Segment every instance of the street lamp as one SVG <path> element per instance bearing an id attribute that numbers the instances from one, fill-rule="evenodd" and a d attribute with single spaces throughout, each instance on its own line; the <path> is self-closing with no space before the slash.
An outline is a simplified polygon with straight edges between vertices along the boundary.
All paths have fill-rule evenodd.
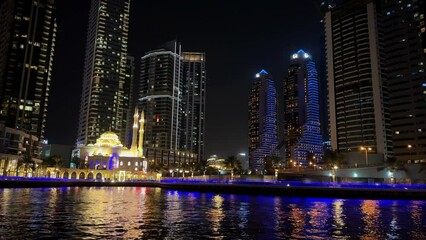
<path id="1" fill-rule="evenodd" d="M 411 148 L 412 150 L 412 145 L 411 144 L 407 144 L 409 145 L 407 146 L 409 150 L 410 156 L 410 161 L 414 160 L 412 158 L 412 152 Z"/>
<path id="2" fill-rule="evenodd" d="M 333 168 L 333 175 L 332 173 L 333 178 L 333 182 L 336 182 L 336 171 L 338 168 L 339 167 L 335 165 Z"/>
<path id="3" fill-rule="evenodd" d="M 371 147 L 367 147 L 361 146 L 361 150 L 364 151 L 365 151 L 365 156 L 366 166 L 368 166 L 368 151 L 371 151 L 372 149 Z"/>

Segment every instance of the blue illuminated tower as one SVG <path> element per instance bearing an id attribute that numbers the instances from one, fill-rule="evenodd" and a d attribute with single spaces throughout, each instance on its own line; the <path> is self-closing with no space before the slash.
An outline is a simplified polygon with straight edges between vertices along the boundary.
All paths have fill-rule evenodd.
<path id="1" fill-rule="evenodd" d="M 320 128 L 319 103 L 319 84 L 315 65 L 310 55 L 302 50 L 292 55 L 291 63 L 288 69 L 288 75 L 284 82 L 285 129 L 285 137 L 286 159 L 287 163 L 292 165 L 307 166 L 310 162 L 313 164 L 321 160 L 323 156 L 322 139 Z"/>
<path id="2" fill-rule="evenodd" d="M 249 168 L 256 171 L 264 169 L 264 161 L 265 157 L 278 155 L 276 148 L 278 143 L 277 140 L 277 104 L 276 91 L 272 77 L 264 70 L 256 74 L 256 78 L 252 86 L 249 101 Z"/>

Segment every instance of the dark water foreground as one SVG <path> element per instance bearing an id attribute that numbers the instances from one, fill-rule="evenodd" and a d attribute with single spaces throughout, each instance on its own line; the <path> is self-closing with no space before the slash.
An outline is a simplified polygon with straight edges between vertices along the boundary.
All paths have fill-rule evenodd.
<path id="1" fill-rule="evenodd" d="M 14 188 L 0 189 L 0 239 L 83 239 L 299 239 L 426 239 L 426 201 L 398 200 L 350 200 L 326 198 L 306 198 L 263 196 L 189 192 L 145 187 L 63 187 L 61 188 Z"/>

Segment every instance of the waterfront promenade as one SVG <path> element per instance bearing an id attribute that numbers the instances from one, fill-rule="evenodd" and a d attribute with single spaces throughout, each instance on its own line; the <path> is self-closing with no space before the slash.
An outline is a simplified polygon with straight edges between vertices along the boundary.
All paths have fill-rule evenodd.
<path id="1" fill-rule="evenodd" d="M 111 186 L 134 187 L 152 187 L 172 190 L 202 192 L 228 193 L 241 194 L 281 196 L 316 197 L 324 197 L 354 199 L 418 199 L 426 200 L 426 184 L 409 184 L 363 183 L 344 183 L 322 182 L 282 181 L 253 181 L 231 180 L 211 180 L 189 179 L 169 179 L 158 181 L 151 181 L 147 180 L 114 182 L 112 181 L 93 181 L 41 178 L 30 179 L 13 177 L 0 178 L 0 188 L 29 188 L 52 187 L 107 187 Z"/>

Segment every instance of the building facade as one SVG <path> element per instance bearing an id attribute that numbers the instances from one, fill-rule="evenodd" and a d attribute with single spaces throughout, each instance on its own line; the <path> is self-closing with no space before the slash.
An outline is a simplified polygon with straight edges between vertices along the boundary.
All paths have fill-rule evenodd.
<path id="1" fill-rule="evenodd" d="M 398 1 L 396 0 L 381 0 L 381 13 L 383 17 L 383 25 L 384 47 L 386 62 L 387 80 L 389 88 L 389 97 L 392 132 L 393 149 L 394 155 L 398 160 L 417 162 L 421 161 L 426 162 L 426 76 L 425 68 L 426 64 L 425 1 L 409 0 Z"/>
<path id="2" fill-rule="evenodd" d="M 56 35 L 56 21 L 54 0 L 6 0 L 0 2 L 0 123 L 4 124 L 8 127 L 19 129 L 36 136 L 40 139 L 44 138 L 47 109 L 48 104 L 54 51 Z"/>
<path id="3" fill-rule="evenodd" d="M 321 162 L 323 155 L 323 143 L 320 128 L 319 90 L 319 85 L 318 76 L 315 64 L 310 55 L 302 50 L 299 50 L 297 53 L 293 54 L 290 65 L 288 69 L 288 75 L 284 82 L 284 104 L 285 138 L 286 160 L 288 164 L 291 160 L 299 166 L 308 166 L 309 162 L 314 163 Z"/>
<path id="4" fill-rule="evenodd" d="M 375 2 L 371 0 L 352 0 L 331 9 L 325 13 L 325 27 L 327 71 L 329 98 L 330 139 L 332 149 L 344 153 L 353 152 L 361 154 L 364 148 L 368 154 L 374 154 L 383 161 L 392 155 L 392 147 L 390 125 L 390 119 L 388 103 L 388 93 L 384 71 L 384 67 L 382 33 L 380 29 L 381 19 Z"/>
<path id="5" fill-rule="evenodd" d="M 41 144 L 41 159 L 44 160 L 48 159 L 50 157 L 55 156 L 59 156 L 61 160 L 62 166 L 66 168 L 70 166 L 70 162 L 72 153 L 73 147 L 72 145 L 54 144 Z"/>
<path id="6" fill-rule="evenodd" d="M 123 122 L 126 122 L 127 117 L 125 109 L 128 95 L 126 72 L 127 50 L 127 44 L 129 24 L 130 0 L 92 0 L 90 10 L 86 46 L 86 50 L 83 75 L 83 81 L 78 132 L 77 141 L 77 145 L 93 144 L 102 133 L 110 130 L 117 133 L 120 137 L 120 141 L 125 142 L 125 128 Z"/>
<path id="7" fill-rule="evenodd" d="M 41 151 L 38 137 L 23 131 L 13 128 L 6 127 L 4 124 L 0 124 L 0 176 L 31 176 L 32 173 L 31 168 L 37 169 L 37 167 L 43 162 L 40 159 L 40 153 Z M 30 159 L 32 161 L 25 161 Z"/>
<path id="8" fill-rule="evenodd" d="M 125 76 L 125 80 L 123 102 L 123 115 L 126 116 L 126 120 L 123 121 L 122 128 L 126 130 L 121 132 L 122 136 L 121 135 L 120 139 L 124 139 L 124 143 L 126 147 L 130 147 L 131 143 L 132 135 L 132 119 L 133 115 L 131 110 L 135 108 L 134 94 L 135 66 L 135 60 L 133 56 L 127 56 L 126 61 Z"/>
<path id="9" fill-rule="evenodd" d="M 198 162 L 202 160 L 204 150 L 205 126 L 205 111 L 206 89 L 206 58 L 205 53 L 197 52 L 183 52 L 182 56 L 183 58 L 183 76 L 182 83 L 183 87 L 182 100 L 181 140 L 180 145 L 181 150 L 192 152 L 198 155 Z"/>
<path id="10" fill-rule="evenodd" d="M 267 157 L 278 156 L 277 145 L 278 145 L 277 138 L 277 101 L 275 85 L 271 75 L 264 70 L 256 74 L 256 78 L 252 85 L 248 106 L 249 112 L 248 116 L 249 134 L 249 165 L 250 169 L 256 172 L 257 170 L 264 171 L 264 159 Z"/>
<path id="11" fill-rule="evenodd" d="M 165 44 L 159 49 L 151 51 L 141 58 L 141 66 L 139 90 L 138 96 L 139 100 L 139 105 L 145 112 L 145 141 L 144 143 L 147 148 L 157 148 L 177 151 L 180 147 L 180 136 L 182 101 L 182 75 L 183 71 L 181 51 L 181 47 L 178 42 L 173 41 Z"/>

